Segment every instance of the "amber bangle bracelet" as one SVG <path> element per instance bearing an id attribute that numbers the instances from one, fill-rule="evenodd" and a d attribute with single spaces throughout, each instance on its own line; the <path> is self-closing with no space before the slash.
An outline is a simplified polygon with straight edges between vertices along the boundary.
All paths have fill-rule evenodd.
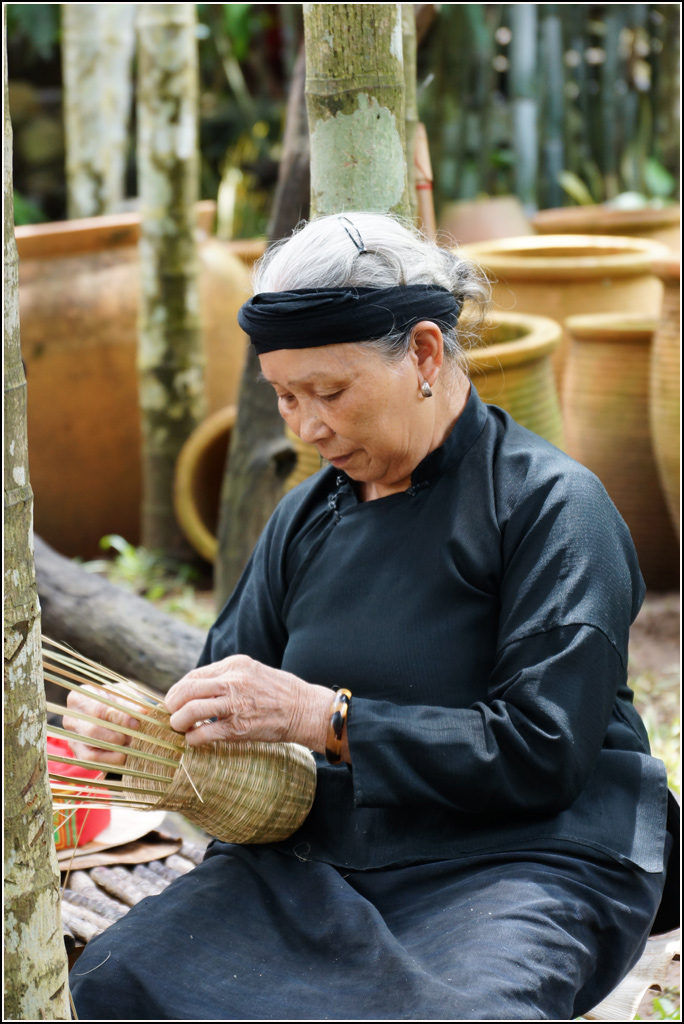
<path id="1" fill-rule="evenodd" d="M 325 757 L 330 764 L 338 764 L 341 760 L 342 738 L 350 701 L 353 696 L 348 689 L 339 689 L 336 693 L 331 708 L 331 714 L 326 741 Z"/>

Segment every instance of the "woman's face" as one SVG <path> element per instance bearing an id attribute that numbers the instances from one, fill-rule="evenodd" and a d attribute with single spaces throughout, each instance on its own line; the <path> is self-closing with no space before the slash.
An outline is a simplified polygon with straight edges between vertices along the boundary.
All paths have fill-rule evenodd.
<path id="1" fill-rule="evenodd" d="M 370 497 L 402 490 L 409 486 L 412 471 L 431 449 L 443 441 L 441 435 L 435 444 L 435 402 L 422 397 L 420 384 L 432 372 L 421 365 L 420 356 L 412 351 L 402 362 L 389 364 L 372 348 L 350 343 L 296 350 L 285 349 L 260 355 L 262 374 L 273 386 L 277 394 L 280 413 L 294 433 L 305 442 L 315 445 L 322 457 L 357 481 L 370 486 Z"/>

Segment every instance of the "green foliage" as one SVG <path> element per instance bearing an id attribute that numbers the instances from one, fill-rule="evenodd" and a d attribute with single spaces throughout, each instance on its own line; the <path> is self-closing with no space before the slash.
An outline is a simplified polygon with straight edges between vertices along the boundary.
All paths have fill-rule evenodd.
<path id="1" fill-rule="evenodd" d="M 654 1020 L 670 1020 L 677 1021 L 681 1020 L 680 994 L 679 989 L 671 988 L 665 988 L 660 996 L 656 996 L 653 1000 L 651 1015 L 647 1018 L 643 1018 L 637 1015 L 634 1019 L 638 1021 L 643 1019 Z"/>
<path id="2" fill-rule="evenodd" d="M 15 190 L 13 194 L 14 218 L 15 225 L 18 226 L 44 222 L 47 218 L 41 209 L 34 203 L 23 196 Z"/>
<path id="3" fill-rule="evenodd" d="M 100 559 L 83 563 L 83 567 L 86 571 L 104 573 L 113 584 L 133 592 L 144 595 L 149 600 L 158 600 L 197 579 L 197 571 L 191 566 L 167 557 L 161 553 L 132 545 L 119 535 L 107 535 L 100 540 L 100 547 L 104 550 L 112 550 L 118 553 L 113 560 Z"/>
<path id="4" fill-rule="evenodd" d="M 20 41 L 25 50 L 25 54 L 32 63 L 36 59 L 49 60 L 55 57 L 60 37 L 60 4 L 6 4 L 8 42 Z"/>

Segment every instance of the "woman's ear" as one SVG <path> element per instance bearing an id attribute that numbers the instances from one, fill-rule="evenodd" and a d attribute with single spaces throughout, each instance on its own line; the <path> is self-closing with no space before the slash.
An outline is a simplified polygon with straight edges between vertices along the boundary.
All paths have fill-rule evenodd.
<path id="1" fill-rule="evenodd" d="M 422 381 L 425 380 L 432 387 L 436 381 L 442 367 L 444 359 L 444 344 L 441 330 L 435 323 L 426 320 L 418 323 L 412 328 L 411 353 Z"/>

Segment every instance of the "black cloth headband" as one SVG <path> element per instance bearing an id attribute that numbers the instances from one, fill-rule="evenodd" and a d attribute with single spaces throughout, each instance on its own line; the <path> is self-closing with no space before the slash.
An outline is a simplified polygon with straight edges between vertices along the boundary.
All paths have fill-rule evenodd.
<path id="1" fill-rule="evenodd" d="M 238 312 L 238 323 L 249 336 L 257 354 L 278 350 L 317 347 L 338 343 L 366 341 L 385 337 L 397 330 L 404 331 L 423 319 L 435 321 L 442 327 L 453 327 L 457 323 L 462 304 L 445 287 L 429 285 L 408 285 L 386 288 L 326 288 L 258 293 L 246 302 Z"/>

